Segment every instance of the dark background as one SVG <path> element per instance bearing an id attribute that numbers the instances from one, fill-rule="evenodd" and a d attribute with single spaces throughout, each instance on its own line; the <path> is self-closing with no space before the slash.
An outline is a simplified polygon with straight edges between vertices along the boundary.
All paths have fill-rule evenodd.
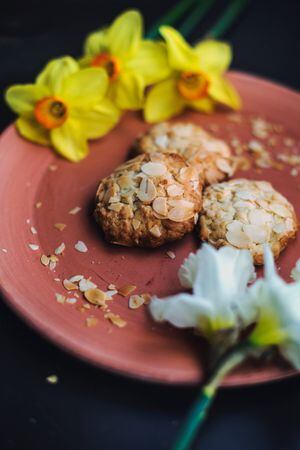
<path id="1" fill-rule="evenodd" d="M 158 450 L 169 449 L 177 429 L 196 393 L 196 388 L 159 386 L 126 379 L 94 368 L 74 359 L 53 346 L 24 325 L 4 304 L 0 302 L 0 450 L 14 449 L 19 450 Z M 112 0 L 58 1 L 6 0 L 0 11 L 0 76 L 1 90 L 11 84 L 31 81 L 48 59 L 66 54 L 80 55 L 82 42 L 86 33 L 109 21 L 122 10 L 132 7 L 140 8 L 146 17 L 146 25 L 151 25 L 174 1 L 159 0 L 129 2 Z M 227 389 L 220 392 L 195 448 L 206 450 L 293 450 L 300 449 L 300 379 L 295 379 L 251 388 Z M 300 87 L 300 8 L 299 1 L 251 0 L 249 7 L 226 37 L 233 45 L 235 57 L 233 67 L 270 78 L 297 89 Z M 219 0 L 214 10 L 192 36 L 195 40 L 202 36 L 227 2 Z M 14 118 L 1 99 L 0 124 L 1 130 Z M 58 374 L 58 385 L 49 385 L 44 379 L 51 374 Z"/>

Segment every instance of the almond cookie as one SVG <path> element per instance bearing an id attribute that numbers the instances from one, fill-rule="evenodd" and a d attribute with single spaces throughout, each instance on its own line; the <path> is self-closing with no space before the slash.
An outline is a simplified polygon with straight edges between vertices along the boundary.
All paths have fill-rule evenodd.
<path id="1" fill-rule="evenodd" d="M 117 244 L 127 246 L 156 247 L 170 241 L 178 240 L 193 229 L 198 218 L 198 213 L 202 205 L 202 187 L 197 171 L 186 163 L 178 154 L 151 153 L 141 155 L 122 164 L 109 176 L 101 181 L 96 196 L 96 203 L 95 216 L 97 221 L 101 226 L 108 241 Z"/>
<path id="2" fill-rule="evenodd" d="M 136 141 L 136 149 L 138 153 L 150 153 L 159 151 L 165 153 L 176 153 L 184 157 L 187 162 L 198 170 L 206 185 L 222 181 L 233 175 L 235 168 L 235 162 L 228 145 L 222 140 L 216 138 L 197 125 L 190 123 L 183 123 L 179 122 L 175 123 L 164 122 L 153 126 L 143 135 Z"/>
<path id="3" fill-rule="evenodd" d="M 276 259 L 285 247 L 290 239 L 295 238 L 298 227 L 297 220 L 294 209 L 287 199 L 275 190 L 270 183 L 263 181 L 254 181 L 243 179 L 236 179 L 226 182 L 216 184 L 207 188 L 203 196 L 203 208 L 200 220 L 200 236 L 202 240 L 208 241 L 217 248 L 226 245 L 242 249 L 247 249 L 251 251 L 255 264 L 263 264 L 263 244 L 269 244 Z"/>

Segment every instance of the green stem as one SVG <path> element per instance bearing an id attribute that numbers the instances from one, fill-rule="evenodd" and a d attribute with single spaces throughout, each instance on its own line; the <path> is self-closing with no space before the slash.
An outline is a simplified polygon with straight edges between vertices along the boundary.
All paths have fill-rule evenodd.
<path id="1" fill-rule="evenodd" d="M 232 352 L 222 359 L 211 377 L 208 381 L 202 388 L 200 394 L 196 400 L 189 413 L 183 426 L 180 431 L 174 446 L 173 446 L 172 450 L 188 450 L 194 440 L 199 428 L 203 423 L 216 394 L 218 388 L 225 375 L 229 373 L 232 369 L 243 361 L 247 355 L 247 350 L 242 347 L 236 347 Z"/>
<path id="2" fill-rule="evenodd" d="M 186 38 L 192 32 L 196 25 L 200 22 L 207 12 L 208 12 L 215 2 L 215 0 L 202 0 L 186 18 L 182 23 L 180 27 L 179 26 L 179 30 Z"/>
<path id="3" fill-rule="evenodd" d="M 217 21 L 207 33 L 207 37 L 217 39 L 224 35 L 237 18 L 247 5 L 248 0 L 231 0 L 230 4 L 229 4 L 224 13 Z"/>
<path id="4" fill-rule="evenodd" d="M 157 38 L 159 34 L 158 32 L 160 25 L 173 25 L 176 21 L 180 19 L 185 12 L 195 3 L 195 0 L 181 0 L 163 16 L 155 22 L 146 35 L 146 39 L 152 39 Z"/>

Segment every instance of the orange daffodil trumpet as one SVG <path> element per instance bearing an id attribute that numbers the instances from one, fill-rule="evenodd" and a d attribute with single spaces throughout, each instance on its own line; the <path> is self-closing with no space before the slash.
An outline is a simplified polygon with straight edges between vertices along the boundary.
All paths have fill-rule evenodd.
<path id="1" fill-rule="evenodd" d="M 171 70 L 168 64 L 165 44 L 161 42 L 154 42 L 142 39 L 143 31 L 143 22 L 141 14 L 137 11 L 131 10 L 119 15 L 110 26 L 90 34 L 87 38 L 84 47 L 84 57 L 80 60 L 80 64 L 84 67 L 90 66 L 95 67 L 101 67 L 105 69 L 109 78 L 109 86 L 108 95 L 118 107 L 124 110 L 137 110 L 142 108 L 144 104 L 144 100 L 145 88 L 150 85 L 162 80 L 169 76 Z"/>
<path id="2" fill-rule="evenodd" d="M 58 153 L 70 161 L 77 162 L 84 158 L 88 153 L 87 140 L 101 137 L 110 131 L 119 120 L 120 112 L 105 95 L 108 88 L 108 77 L 105 69 L 93 67 L 81 70 L 77 62 L 72 57 L 65 57 L 49 62 L 44 69 L 38 76 L 34 84 L 12 86 L 6 92 L 6 100 L 13 111 L 17 113 L 19 117 L 16 122 L 16 126 L 20 134 L 31 141 L 44 145 L 54 147 Z"/>
<path id="3" fill-rule="evenodd" d="M 228 44 L 210 40 L 202 41 L 194 47 L 190 46 L 176 30 L 168 26 L 161 26 L 160 31 L 166 43 L 168 61 L 171 71 L 170 76 L 153 87 L 148 94 L 145 104 L 144 113 L 146 121 L 151 123 L 166 120 L 182 112 L 186 107 L 205 112 L 213 112 L 216 103 L 220 103 L 234 109 L 238 109 L 241 104 L 239 95 L 229 81 L 223 77 L 224 73 L 228 68 L 232 58 L 231 49 Z"/>

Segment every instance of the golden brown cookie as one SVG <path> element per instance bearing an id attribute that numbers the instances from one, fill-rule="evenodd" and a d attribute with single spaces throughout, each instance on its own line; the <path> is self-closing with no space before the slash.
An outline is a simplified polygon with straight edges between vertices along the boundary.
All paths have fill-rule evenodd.
<path id="1" fill-rule="evenodd" d="M 167 242 L 179 239 L 194 228 L 202 202 L 202 187 L 197 171 L 191 167 L 177 154 L 152 153 L 141 155 L 122 164 L 109 176 L 101 181 L 96 196 L 96 203 L 95 216 L 97 221 L 101 226 L 108 241 L 117 244 L 128 246 L 157 247 Z"/>
<path id="2" fill-rule="evenodd" d="M 159 151 L 165 153 L 176 153 L 184 157 L 187 162 L 198 170 L 206 185 L 222 181 L 233 175 L 236 164 L 229 147 L 223 140 L 217 139 L 200 127 L 191 123 L 178 122 L 174 123 L 164 122 L 153 126 L 143 135 L 138 138 L 135 146 L 138 153 L 150 153 Z"/>
<path id="3" fill-rule="evenodd" d="M 294 209 L 287 199 L 275 190 L 270 183 L 263 181 L 254 181 L 243 179 L 236 179 L 208 187 L 203 194 L 203 209 L 199 224 L 200 238 L 209 242 L 217 248 L 226 245 L 242 249 L 248 249 L 252 253 L 255 264 L 263 264 L 263 244 L 269 244 L 276 259 L 286 246 L 290 239 L 295 238 L 298 226 Z"/>

